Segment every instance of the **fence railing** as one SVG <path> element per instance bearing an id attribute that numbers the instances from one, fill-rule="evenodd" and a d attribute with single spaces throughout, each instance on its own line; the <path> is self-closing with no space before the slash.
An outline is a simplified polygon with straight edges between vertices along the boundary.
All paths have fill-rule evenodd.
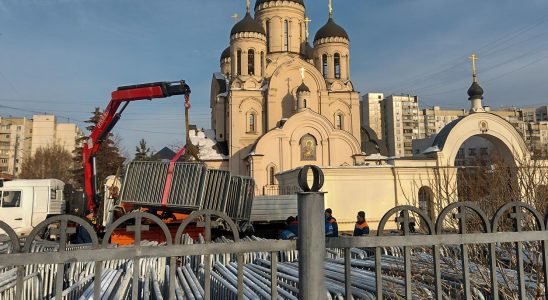
<path id="1" fill-rule="evenodd" d="M 381 220 L 375 236 L 325 238 L 324 197 L 320 190 L 323 184 L 323 174 L 318 167 L 306 166 L 299 173 L 298 215 L 299 213 L 298 240 L 273 240 L 241 239 L 236 225 L 226 213 L 209 210 L 193 212 L 180 224 L 174 236 L 158 216 L 143 212 L 133 212 L 122 217 L 109 226 L 101 240 L 87 221 L 68 215 L 52 217 L 39 224 L 24 241 L 23 246 L 12 228 L 0 221 L 0 228 L 8 237 L 0 245 L 0 275 L 0 292 L 15 299 L 43 299 L 43 289 L 48 289 L 47 297 L 58 299 L 72 299 L 81 296 L 85 299 L 186 299 L 185 292 L 196 294 L 203 299 L 293 299 L 323 299 L 329 297 L 349 299 L 490 298 L 546 299 L 548 284 L 548 220 L 533 207 L 523 202 L 511 202 L 501 206 L 490 219 L 474 202 L 456 202 L 444 208 L 434 223 L 424 211 L 412 206 L 398 206 L 387 212 Z M 110 242 L 113 233 L 122 228 L 134 235 L 134 244 L 130 247 L 117 247 Z M 156 225 L 166 242 L 161 245 L 142 242 L 142 233 L 149 230 Z M 192 223 L 205 229 L 200 244 L 192 244 L 184 231 Z M 84 245 L 71 245 L 68 236 L 83 229 L 90 235 L 91 243 Z M 224 227 L 233 241 L 221 243 L 212 242 L 212 227 Z M 37 245 L 36 240 L 45 230 L 57 238 L 55 243 Z M 190 257 L 202 257 L 198 271 L 186 264 Z M 387 223 L 394 221 L 401 230 L 394 232 L 385 231 Z M 254 264 L 253 256 L 245 258 L 248 253 L 267 253 L 254 258 L 260 265 Z M 313 186 L 309 187 L 307 179 L 310 168 L 313 173 Z M 281 255 L 289 251 L 299 251 L 297 255 Z M 54 266 L 45 271 L 43 265 Z M 279 264 L 279 258 L 287 259 Z"/>
<path id="2" fill-rule="evenodd" d="M 300 187 L 296 186 L 288 186 L 270 185 L 266 185 L 262 187 L 256 187 L 255 191 L 255 195 L 262 196 L 268 196 L 289 195 L 294 195 L 303 190 Z"/>
<path id="3" fill-rule="evenodd" d="M 436 222 L 432 222 L 422 210 L 411 206 L 399 206 L 386 213 L 380 223 L 375 236 L 326 238 L 326 249 L 342 249 L 344 272 L 344 294 L 360 298 L 362 288 L 378 298 L 391 297 L 417 298 L 417 289 L 432 290 L 431 298 L 442 299 L 450 297 L 475 298 L 479 293 L 492 299 L 498 299 L 501 294 L 499 288 L 503 283 L 505 289 L 514 289 L 520 300 L 546 296 L 547 280 L 548 234 L 543 216 L 532 207 L 524 203 L 514 202 L 503 205 L 491 219 L 474 203 L 460 202 L 449 205 L 441 212 Z M 135 283 L 142 281 L 141 263 L 144 258 L 166 258 L 158 263 L 166 264 L 165 289 L 158 292 L 168 299 L 175 299 L 178 257 L 203 256 L 204 265 L 203 284 L 204 298 L 210 300 L 212 291 L 211 280 L 222 280 L 212 273 L 211 255 L 233 254 L 236 258 L 237 280 L 234 284 L 238 299 L 244 299 L 244 270 L 243 253 L 270 252 L 270 299 L 277 299 L 279 289 L 278 263 L 279 251 L 297 251 L 296 241 L 273 240 L 241 241 L 236 225 L 224 213 L 211 211 L 200 211 L 192 214 L 180 226 L 175 236 L 171 236 L 167 227 L 157 216 L 142 212 L 131 213 L 116 221 L 106 232 L 101 242 L 91 226 L 85 220 L 69 215 L 52 217 L 38 225 L 26 239 L 22 247 L 13 230 L 0 220 L 0 229 L 8 235 L 11 241 L 4 240 L 10 249 L 0 256 L 0 272 L 9 272 L 17 279 L 4 288 L 15 290 L 15 299 L 34 299 L 31 293 L 38 294 L 36 289 L 45 288 L 44 279 L 37 276 L 37 270 L 31 266 L 48 264 L 57 267 L 52 274 L 52 294 L 57 299 L 64 299 L 71 293 L 84 293 L 79 286 L 67 287 L 65 283 L 68 270 L 65 266 L 78 262 L 92 262 L 94 270 L 82 280 L 94 285 L 93 298 L 98 300 L 106 292 L 101 280 L 94 280 L 106 276 L 103 270 L 109 262 L 117 260 L 132 260 L 133 267 L 127 279 Z M 183 245 L 183 231 L 192 221 L 205 228 L 205 244 Z M 115 229 L 125 226 L 126 230 L 134 234 L 135 244 L 131 247 L 114 247 L 108 242 Z M 165 237 L 166 245 L 144 246 L 141 242 L 141 233 L 151 226 L 159 226 Z M 36 252 L 33 242 L 50 224 L 57 227 L 49 232 L 58 237 L 57 246 L 47 246 L 45 252 Z M 232 232 L 234 243 L 211 243 L 211 228 L 221 222 Z M 81 226 L 90 234 L 92 243 L 82 248 L 69 244 L 67 237 L 75 231 L 73 225 Z M 469 248 L 473 245 L 483 245 L 485 261 L 481 264 L 471 262 Z M 401 264 L 387 263 L 384 253 L 391 248 L 401 249 Z M 365 249 L 372 254 L 368 261 L 357 262 L 351 258 L 355 248 Z M 447 259 L 453 261 L 453 269 L 461 280 L 448 279 L 442 269 L 447 267 Z M 371 287 L 364 287 L 355 277 L 362 278 L 365 271 L 372 271 Z M 384 231 L 387 222 L 398 222 L 401 228 L 397 234 Z M 515 256 L 514 263 L 510 263 L 509 253 L 499 248 L 504 244 L 511 244 Z M 130 289 L 133 299 L 138 299 L 142 293 L 140 284 L 133 284 Z M 299 272 L 300 281 L 318 270 L 313 268 Z M 483 285 L 477 283 L 478 276 L 471 273 L 485 271 L 489 278 L 483 278 Z M 421 223 L 424 232 L 411 233 L 412 223 Z M 397 280 L 402 279 L 403 291 L 393 287 L 395 275 Z M 456 245 L 454 256 L 447 253 L 449 245 Z M 325 258 L 325 251 L 314 249 L 318 254 Z M 531 242 L 540 244 L 537 248 L 529 247 Z M 423 255 L 423 260 L 417 260 L 416 255 Z M 481 291 L 471 284 L 483 286 Z M 114 276 L 109 268 L 107 276 Z M 419 272 L 423 279 L 415 279 Z M 461 293 L 450 292 L 461 288 Z M 327 273 L 326 278 L 333 276 Z"/>

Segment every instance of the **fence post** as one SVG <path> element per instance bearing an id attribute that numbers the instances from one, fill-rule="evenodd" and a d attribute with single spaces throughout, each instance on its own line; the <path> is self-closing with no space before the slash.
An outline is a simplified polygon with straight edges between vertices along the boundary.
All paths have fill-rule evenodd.
<path id="1" fill-rule="evenodd" d="M 300 187 L 304 191 L 298 193 L 298 219 L 299 223 L 298 232 L 299 233 L 297 242 L 299 254 L 299 299 L 306 300 L 312 300 L 325 299 L 326 297 L 324 270 L 325 252 L 325 228 L 324 224 L 325 220 L 324 209 L 324 193 L 319 191 L 323 184 L 323 174 L 320 168 L 316 166 L 305 166 L 300 170 L 298 179 Z M 313 184 L 311 189 L 308 184 L 308 171 L 312 169 L 313 177 Z"/>

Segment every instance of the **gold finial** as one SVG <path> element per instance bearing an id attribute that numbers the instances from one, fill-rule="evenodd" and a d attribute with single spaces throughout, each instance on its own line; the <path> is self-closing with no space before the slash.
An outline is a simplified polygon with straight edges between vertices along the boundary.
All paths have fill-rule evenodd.
<path id="1" fill-rule="evenodd" d="M 331 19 L 333 15 L 333 11 L 332 0 L 329 0 L 329 6 L 328 4 L 329 12 L 329 16 Z"/>
<path id="2" fill-rule="evenodd" d="M 304 20 L 305 24 L 305 27 L 306 39 L 308 42 L 309 36 L 309 24 L 312 20 L 307 16 Z"/>
<path id="3" fill-rule="evenodd" d="M 300 68 L 301 77 L 304 83 L 305 73 L 305 68 L 303 67 Z"/>
<path id="4" fill-rule="evenodd" d="M 239 18 L 239 15 L 236 13 L 234 13 L 231 17 L 233 20 L 235 24 L 238 20 Z"/>
<path id="5" fill-rule="evenodd" d="M 473 54 L 469 57 L 468 57 L 472 62 L 473 81 L 473 82 L 477 82 L 477 75 L 476 64 L 476 60 L 478 60 L 478 57 L 474 54 L 476 53 L 471 53 Z"/>
<path id="6" fill-rule="evenodd" d="M 250 0 L 246 0 L 246 12 L 249 13 L 250 13 Z"/>

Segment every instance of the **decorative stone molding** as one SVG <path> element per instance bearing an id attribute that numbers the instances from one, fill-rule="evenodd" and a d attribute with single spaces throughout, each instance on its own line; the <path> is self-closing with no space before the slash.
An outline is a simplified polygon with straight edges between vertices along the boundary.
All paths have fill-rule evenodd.
<path id="1" fill-rule="evenodd" d="M 255 12 L 257 12 L 263 9 L 277 7 L 281 7 L 285 8 L 289 7 L 293 8 L 298 9 L 304 12 L 305 11 L 305 7 L 301 4 L 296 2 L 290 1 L 283 1 L 277 0 L 279 1 L 270 1 L 263 3 L 256 7 Z"/>
<path id="2" fill-rule="evenodd" d="M 241 38 L 253 38 L 258 39 L 264 42 L 266 42 L 266 36 L 260 33 L 254 32 L 239 32 L 241 33 L 237 33 L 231 36 L 231 41 Z"/>
<path id="3" fill-rule="evenodd" d="M 323 38 L 318 40 L 314 42 L 314 47 L 319 46 L 323 44 L 330 43 L 341 43 L 347 46 L 349 45 L 349 40 L 345 38 L 341 37 L 329 37 L 327 38 Z"/>

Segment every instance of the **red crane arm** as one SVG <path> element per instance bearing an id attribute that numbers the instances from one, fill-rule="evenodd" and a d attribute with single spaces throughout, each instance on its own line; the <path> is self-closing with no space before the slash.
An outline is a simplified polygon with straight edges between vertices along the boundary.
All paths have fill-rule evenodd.
<path id="1" fill-rule="evenodd" d="M 140 100 L 150 100 L 158 98 L 164 98 L 176 95 L 184 95 L 187 100 L 191 91 L 188 85 L 183 81 L 175 82 L 159 82 L 128 86 L 119 87 L 117 90 L 112 92 L 111 99 L 109 103 L 89 137 L 87 141 L 83 146 L 83 154 L 84 176 L 85 193 L 87 197 L 87 209 L 94 213 L 98 203 L 97 192 L 96 171 L 94 158 L 100 148 L 102 143 L 107 137 L 120 118 L 122 113 L 130 102 Z M 119 110 L 121 104 L 123 104 L 122 108 Z"/>

